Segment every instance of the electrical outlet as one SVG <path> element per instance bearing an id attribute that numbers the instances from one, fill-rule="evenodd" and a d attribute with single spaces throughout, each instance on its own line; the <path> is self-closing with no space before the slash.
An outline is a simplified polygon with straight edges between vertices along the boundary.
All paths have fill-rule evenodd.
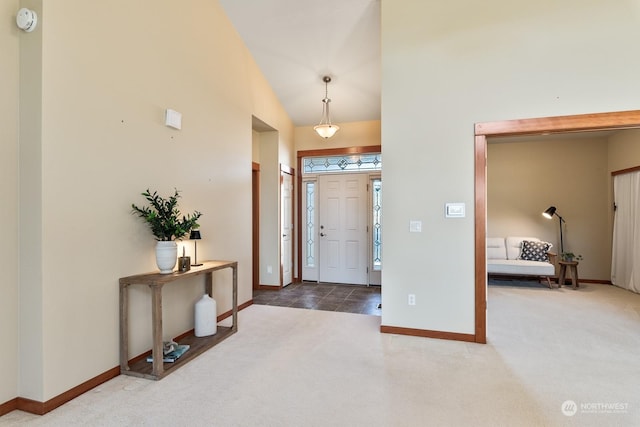
<path id="1" fill-rule="evenodd" d="M 413 306 L 417 305 L 416 304 L 416 298 L 415 294 L 408 294 L 408 305 Z"/>

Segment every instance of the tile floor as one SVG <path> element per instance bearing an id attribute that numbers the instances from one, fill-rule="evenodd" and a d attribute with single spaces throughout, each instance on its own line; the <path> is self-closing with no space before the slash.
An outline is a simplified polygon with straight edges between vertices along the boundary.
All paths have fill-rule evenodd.
<path id="1" fill-rule="evenodd" d="M 270 305 L 330 311 L 346 312 L 381 316 L 379 305 L 381 301 L 380 286 L 368 286 L 305 282 L 301 283 L 293 283 L 279 290 L 253 290 L 253 304 Z"/>

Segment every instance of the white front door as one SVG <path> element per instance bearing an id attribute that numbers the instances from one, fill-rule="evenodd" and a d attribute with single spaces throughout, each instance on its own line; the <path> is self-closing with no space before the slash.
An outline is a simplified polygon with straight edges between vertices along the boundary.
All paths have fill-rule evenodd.
<path id="1" fill-rule="evenodd" d="M 293 200 L 292 196 L 293 192 L 292 175 L 282 172 L 281 175 L 281 199 L 282 203 L 281 210 L 281 259 L 282 285 L 285 286 L 292 283 L 293 269 L 292 243 L 293 223 L 292 217 L 293 205 Z"/>
<path id="2" fill-rule="evenodd" d="M 367 211 L 367 186 L 368 178 L 366 174 L 344 174 L 342 175 L 323 175 L 319 177 L 319 224 L 318 228 L 319 248 L 319 281 L 324 282 L 367 285 L 367 224 L 368 220 Z"/>

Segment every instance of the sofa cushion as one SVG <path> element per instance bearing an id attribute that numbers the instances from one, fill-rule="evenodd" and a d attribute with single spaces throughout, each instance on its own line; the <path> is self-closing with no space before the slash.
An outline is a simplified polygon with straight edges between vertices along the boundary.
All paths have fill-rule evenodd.
<path id="1" fill-rule="evenodd" d="M 521 251 L 522 245 L 522 241 L 526 240 L 536 242 L 541 240 L 534 237 L 527 237 L 507 236 L 506 241 L 507 259 L 511 260 L 515 260 L 519 259 Z"/>
<path id="2" fill-rule="evenodd" d="M 552 246 L 550 243 L 539 241 L 535 241 L 523 240 L 522 245 L 520 256 L 521 260 L 535 261 L 548 262 L 549 258 L 547 253 Z"/>
<path id="3" fill-rule="evenodd" d="M 487 274 L 520 275 L 543 276 L 553 276 L 555 273 L 555 269 L 554 265 L 550 263 L 522 260 L 496 260 L 487 261 Z"/>
<path id="4" fill-rule="evenodd" d="M 505 259 L 507 258 L 505 242 L 505 239 L 501 237 L 488 237 L 486 240 L 486 259 Z"/>

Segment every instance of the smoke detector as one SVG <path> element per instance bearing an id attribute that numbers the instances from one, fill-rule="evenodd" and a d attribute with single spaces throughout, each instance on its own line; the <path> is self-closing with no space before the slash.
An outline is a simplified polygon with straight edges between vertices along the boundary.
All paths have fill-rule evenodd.
<path id="1" fill-rule="evenodd" d="M 21 8 L 18 12 L 16 18 L 16 22 L 18 27 L 26 32 L 32 32 L 36 28 L 37 22 L 37 15 L 35 11 L 25 8 Z"/>

